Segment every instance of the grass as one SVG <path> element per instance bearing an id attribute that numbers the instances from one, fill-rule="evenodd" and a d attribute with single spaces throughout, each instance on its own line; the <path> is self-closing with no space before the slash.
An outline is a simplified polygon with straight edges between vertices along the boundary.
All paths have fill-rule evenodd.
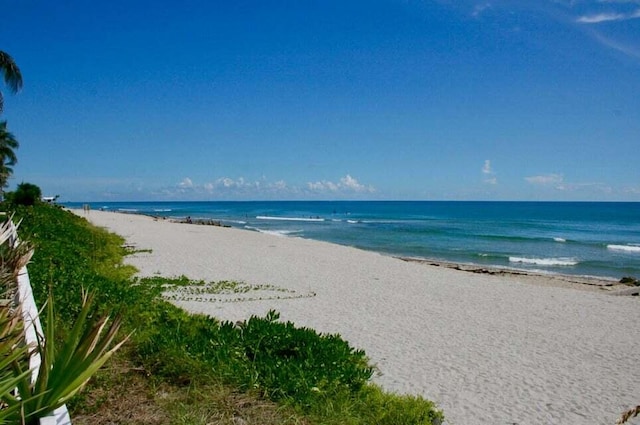
<path id="1" fill-rule="evenodd" d="M 51 289 L 59 312 L 55 330 L 61 341 L 71 333 L 73 319 L 82 307 L 82 289 L 96 292 L 94 315 L 109 310 L 119 311 L 123 317 L 122 334 L 135 333 L 88 385 L 87 391 L 68 404 L 75 424 L 127 423 L 135 424 L 282 424 L 411 425 L 441 423 L 442 416 L 429 401 L 419 397 L 399 396 L 385 392 L 369 382 L 373 370 L 364 352 L 353 348 L 338 335 L 328 335 L 280 321 L 277 312 L 271 312 L 265 317 L 253 317 L 240 324 L 225 323 L 206 316 L 189 314 L 166 301 L 162 296 L 172 293 L 177 297 L 239 296 L 243 300 L 268 296 L 298 297 L 314 295 L 291 293 L 271 285 L 252 286 L 237 282 L 193 282 L 186 278 L 171 279 L 162 277 L 135 280 L 133 268 L 123 265 L 122 259 L 131 249 L 125 248 L 123 239 L 91 225 L 86 220 L 55 207 L 38 205 L 16 211 L 22 219 L 21 237 L 30 239 L 36 248 L 29 270 L 36 301 L 41 306 Z"/>

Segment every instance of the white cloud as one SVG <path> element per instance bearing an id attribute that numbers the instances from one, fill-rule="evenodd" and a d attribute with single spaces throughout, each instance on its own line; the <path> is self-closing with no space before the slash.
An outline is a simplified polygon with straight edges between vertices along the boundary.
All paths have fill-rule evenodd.
<path id="1" fill-rule="evenodd" d="M 590 15 L 584 15 L 576 19 L 576 22 L 586 24 L 596 24 L 604 22 L 616 21 L 620 21 L 640 18 L 640 9 L 639 9 L 629 13 L 617 13 L 613 12 L 607 13 L 602 13 Z"/>
<path id="2" fill-rule="evenodd" d="M 596 194 L 605 194 L 609 195 L 615 192 L 612 187 L 603 183 L 596 182 L 578 183 L 569 182 L 565 181 L 563 175 L 559 174 L 548 174 L 528 177 L 524 179 L 531 184 L 540 186 L 549 187 L 561 192 L 587 193 Z"/>
<path id="3" fill-rule="evenodd" d="M 345 177 L 341 178 L 340 183 L 341 181 L 342 186 L 358 192 L 368 192 L 370 191 L 370 187 L 365 187 L 367 186 L 361 184 L 354 178 L 348 174 Z"/>
<path id="4" fill-rule="evenodd" d="M 216 181 L 216 185 L 222 185 L 222 186 L 227 188 L 232 187 L 236 184 L 235 183 L 232 179 L 228 178 L 221 178 Z"/>
<path id="5" fill-rule="evenodd" d="M 538 185 L 557 185 L 562 183 L 564 179 L 562 175 L 558 174 L 548 174 L 544 175 L 539 175 L 535 176 L 525 177 L 525 180 L 531 184 Z"/>
<path id="6" fill-rule="evenodd" d="M 307 187 L 310 191 L 315 192 L 351 193 L 374 193 L 375 189 L 371 186 L 367 186 L 358 182 L 359 181 L 348 174 L 341 178 L 339 182 L 324 181 L 310 182 L 307 183 Z"/>
<path id="7" fill-rule="evenodd" d="M 178 185 L 178 187 L 183 188 L 191 188 L 193 187 L 193 183 L 191 179 L 187 177 L 188 178 L 184 178 Z"/>
<path id="8" fill-rule="evenodd" d="M 308 189 L 315 192 L 324 192 L 328 191 L 333 192 L 338 192 L 338 185 L 332 182 L 328 181 L 319 181 L 317 182 L 308 182 L 307 185 Z"/>
<path id="9" fill-rule="evenodd" d="M 238 189 L 254 187 L 259 187 L 260 183 L 258 181 L 250 182 L 245 180 L 244 177 L 240 177 L 235 180 L 231 178 L 227 177 L 217 179 L 214 183 L 209 183 L 212 187 L 217 188 L 223 188 L 227 189 L 232 188 Z"/>
<path id="10" fill-rule="evenodd" d="M 485 174 L 492 174 L 491 165 L 490 160 L 485 160 L 484 164 L 482 168 L 482 172 Z"/>
<path id="11" fill-rule="evenodd" d="M 484 180 L 483 180 L 485 184 L 495 185 L 498 183 L 497 178 L 493 170 L 492 171 L 491 161 L 486 159 L 482 168 L 482 172 L 485 176 Z"/>
<path id="12" fill-rule="evenodd" d="M 280 180 L 273 183 L 272 187 L 276 189 L 283 190 L 287 188 L 287 185 L 285 181 L 284 180 Z"/>
<path id="13" fill-rule="evenodd" d="M 561 183 L 554 188 L 560 191 L 573 192 L 584 192 L 601 193 L 610 194 L 614 192 L 613 188 L 605 184 L 595 182 L 597 183 Z"/>
<path id="14" fill-rule="evenodd" d="M 285 180 L 270 181 L 263 177 L 257 180 L 250 180 L 241 176 L 236 178 L 226 177 L 220 177 L 214 180 L 202 184 L 186 178 L 172 186 L 157 189 L 152 194 L 163 198 L 184 199 L 209 199 L 213 197 L 217 199 L 286 199 L 307 198 L 317 196 L 321 197 L 328 195 L 339 197 L 344 197 L 375 193 L 375 187 L 361 183 L 351 175 L 347 174 L 336 182 L 326 180 L 306 183 L 303 187 L 289 185 Z"/>
<path id="15" fill-rule="evenodd" d="M 604 22 L 611 21 L 615 21 L 624 19 L 625 14 L 615 13 L 599 13 L 601 14 L 590 15 L 586 15 L 579 17 L 576 21 L 580 23 L 591 24 Z"/>

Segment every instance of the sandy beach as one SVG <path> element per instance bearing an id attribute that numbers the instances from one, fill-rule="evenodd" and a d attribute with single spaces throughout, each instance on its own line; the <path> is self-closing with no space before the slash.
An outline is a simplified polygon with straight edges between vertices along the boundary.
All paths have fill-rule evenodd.
<path id="1" fill-rule="evenodd" d="M 75 213 L 124 237 L 131 247 L 152 252 L 140 252 L 128 257 L 127 262 L 138 268 L 141 276 L 181 276 L 209 281 L 230 280 L 265 286 L 259 290 L 204 299 L 177 293 L 173 302 L 189 311 L 208 314 L 223 320 L 238 321 L 276 309 L 283 319 L 327 333 L 339 333 L 354 346 L 364 349 L 379 371 L 373 380 L 388 390 L 401 393 L 418 394 L 436 402 L 445 413 L 448 424 L 613 424 L 623 411 L 640 403 L 640 330 L 640 298 L 611 295 L 621 288 L 603 282 L 510 273 L 472 272 L 426 262 L 404 260 L 334 244 L 222 227 L 174 223 L 145 216 L 96 211 Z"/>

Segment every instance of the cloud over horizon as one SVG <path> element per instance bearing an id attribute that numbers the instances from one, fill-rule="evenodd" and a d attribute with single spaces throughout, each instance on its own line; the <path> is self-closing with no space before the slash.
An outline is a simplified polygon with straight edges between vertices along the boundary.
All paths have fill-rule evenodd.
<path id="1" fill-rule="evenodd" d="M 485 176 L 484 180 L 483 181 L 487 184 L 496 185 L 497 183 L 497 177 L 496 177 L 494 172 L 492 169 L 490 160 L 485 160 L 484 164 L 482 168 L 482 172 Z"/>
<path id="2" fill-rule="evenodd" d="M 329 195 L 335 197 L 345 197 L 349 196 L 373 194 L 377 191 L 373 186 L 363 184 L 349 174 L 347 174 L 336 182 L 324 180 L 307 183 L 301 187 L 288 184 L 285 180 L 269 181 L 264 177 L 258 180 L 249 180 L 243 177 L 234 178 L 226 177 L 220 177 L 213 181 L 200 184 L 195 183 L 191 178 L 186 177 L 173 186 L 163 188 L 153 193 L 154 197 L 181 198 L 209 198 L 213 196 L 229 199 L 297 199 L 303 197 L 324 197 Z"/>
<path id="3" fill-rule="evenodd" d="M 539 175 L 526 177 L 524 178 L 528 183 L 536 185 L 548 185 L 561 184 L 564 179 L 563 175 L 551 173 L 552 174 Z"/>
<path id="4" fill-rule="evenodd" d="M 320 181 L 307 183 L 307 187 L 310 191 L 318 193 L 335 193 L 339 192 L 348 193 L 374 193 L 375 189 L 371 186 L 367 186 L 358 182 L 359 181 L 348 174 L 345 177 L 341 178 L 339 182 L 335 183 L 330 181 Z"/>
<path id="5" fill-rule="evenodd" d="M 544 187 L 549 187 L 559 192 L 587 192 L 604 194 L 623 193 L 627 192 L 629 190 L 627 189 L 616 190 L 609 185 L 599 182 L 595 182 L 577 183 L 565 181 L 564 176 L 560 174 L 551 173 L 547 174 L 525 177 L 524 180 L 533 185 Z"/>

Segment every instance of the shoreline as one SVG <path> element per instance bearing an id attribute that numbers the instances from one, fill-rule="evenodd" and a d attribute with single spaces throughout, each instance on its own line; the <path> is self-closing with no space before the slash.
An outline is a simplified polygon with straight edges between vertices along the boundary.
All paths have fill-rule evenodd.
<path id="1" fill-rule="evenodd" d="M 527 284 L 568 288 L 579 290 L 600 292 L 602 291 L 614 294 L 618 291 L 628 292 L 623 295 L 633 295 L 633 288 L 637 288 L 638 294 L 640 294 L 640 287 L 626 284 L 619 281 L 613 278 L 607 278 L 595 276 L 574 275 L 568 274 L 535 272 L 514 268 L 450 262 L 410 257 L 393 257 L 408 262 L 412 262 L 451 269 L 469 273 L 491 275 L 509 277 L 517 277 Z"/>
<path id="2" fill-rule="evenodd" d="M 443 260 L 419 257 L 412 257 L 390 254 L 367 249 L 309 238 L 301 238 L 309 240 L 328 243 L 340 246 L 345 246 L 405 261 L 462 271 L 472 273 L 494 275 L 515 276 L 524 277 L 528 283 L 536 285 L 564 287 L 581 290 L 602 290 L 614 292 L 618 290 L 625 290 L 624 295 L 640 295 L 640 286 L 637 293 L 633 290 L 634 286 L 626 284 L 620 282 L 620 278 L 612 277 L 582 275 L 574 274 L 565 274 L 554 272 L 535 271 L 513 267 L 468 263 L 460 263 Z M 99 209 L 100 212 L 130 215 L 137 215 L 147 217 L 157 221 L 165 221 L 170 223 L 213 226 L 259 233 L 266 233 L 260 231 L 231 226 L 218 219 L 191 217 L 166 217 L 136 211 L 106 210 Z M 66 208 L 79 215 L 80 209 Z M 289 237 L 296 238 L 296 236 L 283 235 L 280 237 Z"/>
<path id="3" fill-rule="evenodd" d="M 345 246 L 299 238 L 286 238 L 234 228 L 180 224 L 133 214 L 93 212 L 80 216 L 125 238 L 128 245 L 149 251 L 128 256 L 126 262 L 138 268 L 140 276 L 185 276 L 191 279 L 210 281 L 233 280 L 264 291 L 247 292 L 226 300 L 199 299 L 186 295 L 170 301 L 192 313 L 200 313 L 233 322 L 276 310 L 284 320 L 324 333 L 339 334 L 355 348 L 363 348 L 378 371 L 372 380 L 388 391 L 422 396 L 437 403 L 451 425 L 497 423 L 612 423 L 628 408 L 637 405 L 640 383 L 637 324 L 640 320 L 639 298 L 610 296 L 611 290 L 583 284 L 574 291 L 569 283 L 554 278 L 551 285 L 539 276 L 508 273 L 473 272 L 401 259 Z"/>

